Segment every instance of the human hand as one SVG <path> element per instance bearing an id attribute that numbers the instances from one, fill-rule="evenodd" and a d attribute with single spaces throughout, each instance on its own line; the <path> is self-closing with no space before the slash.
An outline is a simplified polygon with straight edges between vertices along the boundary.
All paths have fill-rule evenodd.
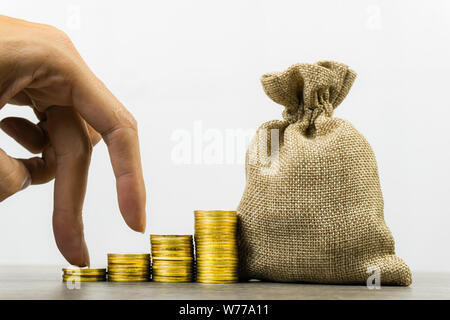
<path id="1" fill-rule="evenodd" d="M 141 232 L 145 230 L 145 206 L 146 196 L 142 173 L 136 120 L 92 72 L 78 53 L 69 38 L 61 31 L 53 27 L 0 16 L 0 110 L 7 103 L 32 106 L 40 121 L 37 125 L 21 118 L 5 118 L 0 123 L 0 128 L 30 151 L 43 156 L 29 159 L 13 159 L 0 149 L 0 202 L 28 185 L 45 183 L 55 178 L 53 224 L 55 239 L 59 249 L 70 264 L 81 266 L 89 265 L 89 256 L 83 233 L 82 210 L 92 147 L 102 138 L 107 144 L 115 177 L 120 210 L 124 219 L 131 229 Z"/>

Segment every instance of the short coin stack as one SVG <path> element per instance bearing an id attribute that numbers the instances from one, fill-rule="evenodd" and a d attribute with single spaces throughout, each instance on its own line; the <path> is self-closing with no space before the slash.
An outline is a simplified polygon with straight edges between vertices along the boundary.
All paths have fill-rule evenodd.
<path id="1" fill-rule="evenodd" d="M 238 261 L 236 236 L 237 216 L 236 211 L 195 211 L 195 242 L 197 270 L 197 282 L 208 283 L 233 283 L 238 281 Z"/>
<path id="2" fill-rule="evenodd" d="M 108 280 L 115 282 L 140 282 L 149 281 L 151 272 L 150 267 L 150 254 L 108 254 Z"/>
<path id="3" fill-rule="evenodd" d="M 82 269 L 78 268 L 63 268 L 63 282 L 91 282 L 106 281 L 106 269 L 92 269 L 86 268 Z"/>
<path id="4" fill-rule="evenodd" d="M 194 274 L 193 240 L 192 235 L 150 235 L 151 244 L 151 248 L 153 264 L 153 276 L 152 278 L 154 282 L 193 282 Z"/>

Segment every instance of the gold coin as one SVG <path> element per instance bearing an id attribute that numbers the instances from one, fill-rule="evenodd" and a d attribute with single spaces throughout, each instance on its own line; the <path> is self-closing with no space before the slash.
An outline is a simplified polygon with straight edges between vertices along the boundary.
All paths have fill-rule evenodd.
<path id="1" fill-rule="evenodd" d="M 106 277 L 106 274 L 100 275 L 86 275 L 70 274 L 63 274 L 63 277 L 67 278 L 71 277 L 76 278 L 102 278 Z"/>
<path id="2" fill-rule="evenodd" d="M 172 278 L 156 276 L 151 279 L 155 282 L 160 282 L 175 283 L 192 282 L 193 282 L 193 278 L 192 277 L 182 278 Z"/>
<path id="3" fill-rule="evenodd" d="M 214 250 L 201 250 L 197 251 L 197 258 L 203 259 L 201 258 L 221 259 L 227 260 L 232 259 L 237 259 L 237 255 L 236 252 L 235 252 L 216 249 Z"/>
<path id="4" fill-rule="evenodd" d="M 63 282 L 99 282 L 106 281 L 106 277 L 89 277 L 91 278 L 84 277 L 80 277 L 70 276 L 72 277 L 63 278 Z"/>
<path id="5" fill-rule="evenodd" d="M 131 275 L 142 275 L 149 274 L 150 272 L 150 270 L 134 271 L 125 271 L 121 270 L 119 271 L 111 271 L 107 274 L 112 275 L 116 275 L 120 274 L 133 276 Z"/>
<path id="6" fill-rule="evenodd" d="M 191 241 L 192 239 L 192 235 L 150 235 L 150 240 L 156 242 L 167 242 L 174 241 L 178 242 L 187 241 Z"/>
<path id="7" fill-rule="evenodd" d="M 146 255 L 148 256 L 142 257 L 108 257 L 108 261 L 138 261 L 142 262 L 149 261 L 150 259 L 150 254 Z"/>
<path id="8" fill-rule="evenodd" d="M 167 255 L 170 256 L 191 256 L 193 251 L 186 252 L 182 251 L 173 251 L 163 250 L 153 251 L 152 249 L 152 256 L 158 255 L 161 256 Z"/>
<path id="9" fill-rule="evenodd" d="M 123 259 L 108 259 L 108 264 L 126 264 L 131 265 L 129 264 L 143 265 L 147 265 L 150 263 L 150 259 L 148 260 L 135 260 L 127 259 L 129 260 Z"/>
<path id="10" fill-rule="evenodd" d="M 233 268 L 239 265 L 238 264 L 236 261 L 225 262 L 219 261 L 204 261 L 200 260 L 197 264 L 198 269 L 199 268 L 208 266 L 212 267 L 225 268 Z"/>
<path id="11" fill-rule="evenodd" d="M 62 270 L 65 274 L 80 275 L 101 275 L 106 274 L 106 269 L 102 268 L 94 269 L 87 268 L 83 269 L 77 268 L 63 268 Z"/>
<path id="12" fill-rule="evenodd" d="M 113 266 L 118 266 L 139 267 L 145 267 L 150 265 L 150 261 L 146 262 L 128 261 L 108 261 L 108 266 L 115 265 Z"/>
<path id="13" fill-rule="evenodd" d="M 157 261 L 158 260 L 165 260 L 169 261 L 173 260 L 178 261 L 192 261 L 193 259 L 193 257 L 153 257 L 153 260 Z"/>
<path id="14" fill-rule="evenodd" d="M 233 250 L 237 250 L 237 246 L 236 244 L 232 244 L 214 243 L 202 243 L 197 246 L 196 247 L 197 252 L 200 248 L 200 250 L 209 249 L 217 249 L 215 248 L 222 249 Z"/>
<path id="15" fill-rule="evenodd" d="M 237 225 L 237 219 L 226 219 L 222 218 L 218 219 L 212 218 L 203 218 L 197 217 L 195 222 L 194 225 L 200 226 L 204 225 L 208 225 L 223 226 L 236 227 Z"/>
<path id="16" fill-rule="evenodd" d="M 197 234 L 195 238 L 195 242 L 196 244 L 200 241 L 216 241 L 214 242 L 220 241 L 218 242 L 227 241 L 232 241 L 237 242 L 236 235 L 235 237 L 235 232 L 230 233 L 218 232 L 220 233 L 211 234 L 213 233 L 207 234 Z"/>
<path id="17" fill-rule="evenodd" d="M 197 267 L 197 271 L 212 271 L 216 270 L 217 271 L 235 271 L 237 270 L 236 266 L 227 266 L 209 265 L 200 265 Z"/>
<path id="18" fill-rule="evenodd" d="M 150 259 L 144 260 L 139 260 L 133 259 L 135 260 L 129 259 L 108 259 L 108 264 L 133 264 L 146 265 L 150 263 L 151 261 Z"/>
<path id="19" fill-rule="evenodd" d="M 202 261 L 197 264 L 197 269 L 200 269 L 208 267 L 213 268 L 211 267 L 224 268 L 236 268 L 238 267 L 238 263 L 230 263 L 224 264 L 226 263 L 221 263 L 203 262 Z"/>
<path id="20" fill-rule="evenodd" d="M 236 222 L 220 220 L 212 221 L 214 220 L 197 220 L 196 222 L 195 220 L 194 226 L 201 227 L 198 229 L 200 229 L 204 226 L 210 226 L 218 228 L 224 228 L 235 229 L 237 225 L 237 223 Z M 196 228 L 195 231 L 198 231 Z M 195 238 L 195 233 L 194 236 Z"/>
<path id="21" fill-rule="evenodd" d="M 150 266 L 126 266 L 122 265 L 118 264 L 120 265 L 109 265 L 108 267 L 108 271 L 142 271 L 149 270 L 150 268 Z"/>
<path id="22" fill-rule="evenodd" d="M 150 254 L 147 253 L 143 254 L 113 254 L 109 253 L 107 256 L 109 257 L 107 258 L 113 258 L 132 259 L 141 259 L 145 260 L 150 258 Z"/>
<path id="23" fill-rule="evenodd" d="M 182 268 L 191 267 L 194 265 L 192 259 L 191 261 L 187 260 L 155 260 L 154 265 L 153 263 L 153 268 L 164 267 Z M 177 262 L 184 262 L 182 263 L 175 263 Z"/>
<path id="24" fill-rule="evenodd" d="M 235 237 L 237 232 L 237 228 L 227 228 L 219 226 L 203 226 L 198 228 L 197 228 L 195 233 L 196 241 L 200 240 L 203 238 L 207 238 L 209 237 L 218 235 L 225 236 L 229 237 L 230 239 Z"/>
<path id="25" fill-rule="evenodd" d="M 221 277 L 207 276 L 203 276 L 197 275 L 197 281 L 225 281 L 223 280 L 232 281 L 238 281 L 238 277 L 229 277 L 225 276 Z"/>
<path id="26" fill-rule="evenodd" d="M 185 264 L 176 264 L 164 263 L 160 263 L 163 261 L 158 260 L 157 262 L 156 260 L 153 266 L 153 269 L 158 268 L 176 268 L 180 269 L 191 268 L 193 267 L 193 263 Z M 170 261 L 168 262 L 173 262 L 171 261 Z"/>
<path id="27" fill-rule="evenodd" d="M 217 228 L 219 227 L 228 228 L 236 228 L 237 226 L 237 221 L 225 220 L 220 219 L 222 220 L 200 219 L 196 219 L 195 223 L 194 224 L 195 227 L 200 227 L 200 230 L 203 226 L 208 225 L 210 225 Z M 195 229 L 196 232 L 199 229 Z"/>
<path id="28" fill-rule="evenodd" d="M 123 278 L 135 279 L 133 278 L 145 278 L 149 279 L 151 274 L 150 273 L 140 274 L 133 274 L 117 273 L 119 274 L 114 274 L 108 275 L 109 280 L 110 279 Z"/>
<path id="29" fill-rule="evenodd" d="M 193 245 L 192 243 L 190 244 L 177 244 L 171 245 L 153 244 L 151 245 L 152 249 L 162 249 L 166 250 L 183 251 L 188 251 L 192 249 Z"/>
<path id="30" fill-rule="evenodd" d="M 113 282 L 147 282 L 151 280 L 148 278 L 122 278 L 118 277 L 116 278 L 108 278 L 108 281 Z"/>
<path id="31" fill-rule="evenodd" d="M 184 241 L 174 241 L 170 240 L 172 241 L 151 241 L 151 245 L 154 246 L 158 246 L 175 247 L 188 247 L 192 246 L 192 241 L 194 240 Z"/>
<path id="32" fill-rule="evenodd" d="M 237 215 L 237 212 L 235 211 L 217 210 L 195 210 L 194 213 L 196 215 L 229 215 L 233 216 Z"/>
<path id="33" fill-rule="evenodd" d="M 156 270 L 168 269 L 175 270 L 189 270 L 193 269 L 193 265 L 179 266 L 161 265 L 156 265 L 151 269 Z"/>
<path id="34" fill-rule="evenodd" d="M 138 277 L 145 277 L 149 275 L 150 274 L 149 272 L 141 273 L 132 273 L 120 272 L 118 273 L 112 273 L 108 274 L 108 277 L 127 277 L 131 278 Z"/>
<path id="35" fill-rule="evenodd" d="M 184 276 L 186 277 L 191 276 L 192 278 L 193 274 L 192 272 L 170 272 L 158 271 L 153 273 L 153 276 L 168 276 L 172 277 L 177 276 Z"/>
<path id="36" fill-rule="evenodd" d="M 218 262 L 227 263 L 236 262 L 238 261 L 238 257 L 234 255 L 227 255 L 209 254 L 197 254 L 197 258 L 196 261 L 202 261 L 209 262 L 207 261 L 214 262 Z"/>
<path id="37" fill-rule="evenodd" d="M 106 277 L 106 273 L 104 274 L 99 274 L 93 275 L 95 274 L 90 275 L 80 274 L 63 274 L 63 277 L 88 277 L 86 278 L 91 277 L 96 277 L 100 278 L 102 277 Z"/>
<path id="38" fill-rule="evenodd" d="M 197 279 L 197 282 L 205 284 L 227 284 L 236 283 L 239 281 L 237 280 L 213 280 L 201 279 Z"/>
<path id="39" fill-rule="evenodd" d="M 215 278 L 224 277 L 238 277 L 237 271 L 228 271 L 230 272 L 222 271 L 210 271 L 198 270 L 197 272 L 197 276 L 200 277 L 217 277 Z"/>

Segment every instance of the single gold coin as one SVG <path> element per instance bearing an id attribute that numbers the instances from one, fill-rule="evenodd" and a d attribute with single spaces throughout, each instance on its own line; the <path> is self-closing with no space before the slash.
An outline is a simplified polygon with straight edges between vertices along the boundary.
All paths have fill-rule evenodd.
<path id="1" fill-rule="evenodd" d="M 188 247 L 192 246 L 193 240 L 185 241 L 174 241 L 170 240 L 172 241 L 166 241 L 162 242 L 158 241 L 152 241 L 149 243 L 153 246 L 157 246 L 174 247 Z"/>
<path id="2" fill-rule="evenodd" d="M 225 236 L 229 237 L 230 239 L 236 236 L 237 232 L 237 228 L 230 228 L 218 226 L 203 226 L 198 228 L 197 228 L 195 232 L 196 241 L 203 239 L 201 238 L 206 238 L 219 235 L 224 237 Z"/>
<path id="3" fill-rule="evenodd" d="M 149 270 L 148 270 L 143 272 L 141 271 L 137 271 L 139 272 L 133 271 L 128 271 L 110 272 L 108 274 L 109 276 L 114 275 L 112 276 L 117 275 L 132 276 L 136 276 L 140 275 L 145 276 L 151 273 L 150 272 Z"/>
<path id="4" fill-rule="evenodd" d="M 158 242 L 163 243 L 172 242 L 184 242 L 182 241 L 188 242 L 192 241 L 192 235 L 150 235 L 150 238 L 151 242 Z"/>
<path id="5" fill-rule="evenodd" d="M 206 266 L 221 268 L 234 268 L 239 265 L 238 264 L 236 261 L 230 261 L 225 263 L 220 261 L 206 261 L 202 260 L 204 261 L 200 261 L 197 263 L 197 267 L 201 268 L 202 267 L 208 267 Z"/>
<path id="6" fill-rule="evenodd" d="M 155 243 L 151 244 L 151 248 L 154 249 L 175 250 L 173 251 L 188 251 L 192 249 L 193 245 L 193 243 L 187 244 L 176 244 L 172 245 L 162 244 L 153 244 Z"/>
<path id="7" fill-rule="evenodd" d="M 153 268 L 169 267 L 176 268 L 186 268 L 190 267 L 190 268 L 194 266 L 194 264 L 192 260 L 191 261 L 185 260 L 155 260 L 154 265 L 153 263 Z M 176 262 L 184 262 L 181 264 Z"/>
<path id="8" fill-rule="evenodd" d="M 188 256 L 186 257 L 192 256 L 192 252 L 194 251 L 187 252 L 179 251 L 166 251 L 160 250 L 158 251 L 152 251 L 152 256 Z"/>
<path id="9" fill-rule="evenodd" d="M 193 282 L 193 278 L 191 277 L 184 278 L 186 277 L 180 278 L 166 277 L 154 276 L 152 280 L 155 282 L 160 282 L 165 283 L 163 282 L 170 283 L 178 283 L 189 282 Z"/>
<path id="10" fill-rule="evenodd" d="M 232 281 L 224 280 L 213 280 L 197 279 L 196 281 L 200 283 L 207 284 L 227 284 L 236 283 L 239 281 L 237 280 L 230 280 Z"/>
<path id="11" fill-rule="evenodd" d="M 106 277 L 81 277 L 71 276 L 69 277 L 63 277 L 63 282 L 99 282 L 106 281 Z"/>
<path id="12" fill-rule="evenodd" d="M 199 265 L 201 266 L 197 266 L 197 271 L 216 271 L 220 272 L 222 271 L 233 272 L 237 272 L 237 269 L 234 265 L 233 267 L 227 266 L 206 265 Z"/>
<path id="13" fill-rule="evenodd" d="M 235 232 L 228 233 L 220 232 L 221 231 L 220 229 L 218 233 L 208 234 L 199 234 L 198 232 L 195 238 L 195 242 L 196 244 L 200 241 L 212 241 L 216 242 L 231 241 L 237 242 L 237 240 L 235 236 Z"/>
<path id="14" fill-rule="evenodd" d="M 200 250 L 215 249 L 221 249 L 226 250 L 224 249 L 231 250 L 237 250 L 237 246 L 236 244 L 232 244 L 214 243 L 202 243 L 197 246 L 196 247 L 196 251 Z"/>
<path id="15" fill-rule="evenodd" d="M 211 220 L 201 220 L 197 219 L 194 224 L 194 226 L 200 227 L 194 230 L 198 232 L 198 229 L 202 229 L 203 226 L 209 226 L 217 228 L 228 228 L 232 229 L 236 228 L 237 224 L 236 221 L 231 221 L 227 222 L 226 220 L 215 220 L 217 221 Z"/>
<path id="16" fill-rule="evenodd" d="M 237 280 L 238 278 L 239 277 L 235 274 L 208 274 L 198 273 L 197 275 L 197 279 L 201 279 L 222 280 Z"/>
<path id="17" fill-rule="evenodd" d="M 232 216 L 237 215 L 237 212 L 235 211 L 217 210 L 195 210 L 194 213 L 196 215 L 230 215 Z"/>
<path id="18" fill-rule="evenodd" d="M 171 277 L 178 276 L 182 276 L 186 277 L 188 276 L 192 277 L 193 275 L 193 273 L 191 272 L 172 272 L 174 271 L 169 272 L 161 271 L 156 271 L 156 269 L 153 273 L 153 276 L 167 276 Z"/>
<path id="19" fill-rule="evenodd" d="M 154 262 L 155 261 L 160 260 L 164 260 L 171 261 L 169 260 L 182 261 L 192 261 L 193 259 L 193 257 L 153 257 Z"/>
<path id="20" fill-rule="evenodd" d="M 101 275 L 106 274 L 106 269 L 104 268 L 96 268 L 98 269 L 91 268 L 93 269 L 87 268 L 63 268 L 62 270 L 65 274 L 80 275 Z"/>
<path id="21" fill-rule="evenodd" d="M 229 218 L 211 218 L 197 217 L 195 222 L 194 225 L 201 226 L 207 224 L 215 225 L 220 226 L 228 226 L 233 227 L 237 226 L 237 219 Z"/>
<path id="22" fill-rule="evenodd" d="M 162 261 L 155 261 L 155 264 L 154 264 L 152 269 L 160 268 L 158 269 L 165 268 L 180 269 L 184 269 L 193 268 L 194 266 L 194 264 L 193 263 L 180 265 L 181 264 L 172 264 L 166 263 L 168 264 L 160 263 Z"/>
<path id="23" fill-rule="evenodd" d="M 237 272 L 227 272 L 221 271 L 223 272 L 215 271 L 206 271 L 201 270 L 197 271 L 197 277 L 204 277 L 202 278 L 209 277 L 221 278 L 224 277 L 234 277 L 232 278 L 238 277 L 238 276 Z"/>
<path id="24" fill-rule="evenodd" d="M 150 258 L 150 254 L 112 254 L 110 253 L 106 256 L 108 256 L 108 258 L 129 259 L 141 259 L 146 260 Z"/>
<path id="25" fill-rule="evenodd" d="M 197 260 L 196 258 L 197 264 L 199 261 L 204 262 L 212 262 L 229 263 L 238 262 L 238 257 L 235 255 L 227 255 L 207 254 L 200 254 L 202 255 L 197 254 Z"/>
<path id="26" fill-rule="evenodd" d="M 146 264 L 150 263 L 150 258 L 146 259 L 133 259 L 115 258 L 109 258 L 108 261 L 108 263 L 115 263 L 136 264 Z"/>
<path id="27" fill-rule="evenodd" d="M 118 264 L 120 265 L 112 265 L 108 266 L 108 272 L 115 271 L 143 271 L 150 270 L 150 266 L 126 266 L 122 265 Z"/>
<path id="28" fill-rule="evenodd" d="M 148 265 L 150 264 L 150 260 L 146 261 L 147 260 L 108 260 L 108 265 L 113 264 L 133 265 L 139 265 L 143 266 Z"/>
<path id="29" fill-rule="evenodd" d="M 108 281 L 113 282 L 146 282 L 150 281 L 150 279 L 146 277 L 144 278 L 137 278 L 139 277 L 131 278 L 127 278 L 115 277 L 113 278 L 108 278 Z"/>

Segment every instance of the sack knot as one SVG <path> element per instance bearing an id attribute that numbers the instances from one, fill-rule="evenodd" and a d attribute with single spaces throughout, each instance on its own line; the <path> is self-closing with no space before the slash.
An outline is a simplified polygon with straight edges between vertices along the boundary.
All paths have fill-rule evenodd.
<path id="1" fill-rule="evenodd" d="M 262 76 L 261 80 L 264 90 L 269 97 L 275 102 L 285 106 L 283 114 L 284 119 L 291 123 L 299 121 L 308 121 L 309 125 L 313 124 L 317 117 L 321 114 L 331 117 L 334 109 L 341 103 L 347 94 L 357 74 L 346 65 L 336 62 L 324 61 L 314 64 L 295 64 L 283 72 L 279 72 L 269 73 Z"/>

